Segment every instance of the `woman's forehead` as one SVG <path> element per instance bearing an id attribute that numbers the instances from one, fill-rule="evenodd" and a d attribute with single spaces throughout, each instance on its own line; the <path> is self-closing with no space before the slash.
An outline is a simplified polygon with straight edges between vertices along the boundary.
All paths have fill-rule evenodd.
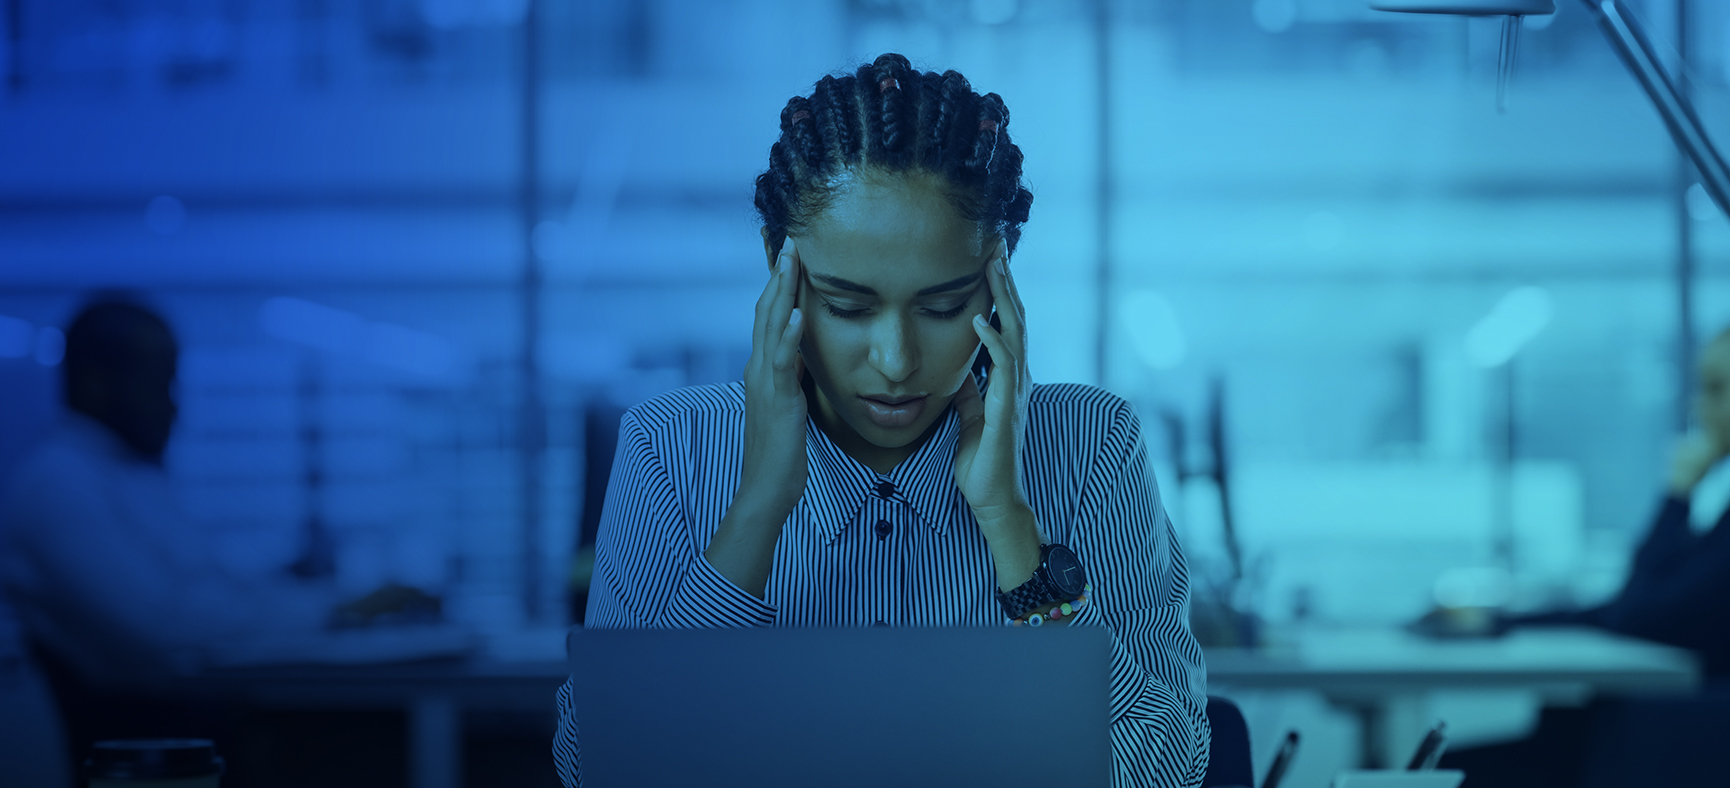
<path id="1" fill-rule="evenodd" d="M 913 174 L 853 178 L 840 188 L 825 212 L 809 221 L 795 241 L 802 262 L 812 274 L 847 279 L 887 294 L 904 290 L 911 292 L 979 270 L 994 249 L 977 224 L 960 215 L 943 190 L 942 181 L 936 176 Z"/>

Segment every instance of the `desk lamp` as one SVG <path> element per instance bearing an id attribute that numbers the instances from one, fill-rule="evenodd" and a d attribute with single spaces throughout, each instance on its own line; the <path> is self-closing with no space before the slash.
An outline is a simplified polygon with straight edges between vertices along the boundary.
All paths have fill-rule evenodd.
<path id="1" fill-rule="evenodd" d="M 1655 55 L 1648 34 L 1620 0 L 1582 0 L 1609 42 L 1658 111 L 1678 148 L 1687 156 L 1700 176 L 1703 187 L 1724 214 L 1730 217 L 1730 170 L 1711 142 L 1690 103 L 1675 86 Z M 1502 65 L 1498 81 L 1498 107 L 1502 105 L 1523 15 L 1555 13 L 1554 0 L 1370 0 L 1371 9 L 1396 12 L 1506 17 L 1502 41 Z"/>
<path id="2" fill-rule="evenodd" d="M 1371 0 L 1372 9 L 1397 12 L 1477 16 L 1504 16 L 1501 40 L 1497 86 L 1497 112 L 1505 112 L 1507 89 L 1511 80 L 1523 15 L 1547 15 L 1555 12 L 1553 0 L 1453 0 L 1449 2 L 1434 0 Z"/>

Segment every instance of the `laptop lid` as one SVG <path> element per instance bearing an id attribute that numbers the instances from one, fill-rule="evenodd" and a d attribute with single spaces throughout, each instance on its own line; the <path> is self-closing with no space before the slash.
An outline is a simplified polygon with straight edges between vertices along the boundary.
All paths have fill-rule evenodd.
<path id="1" fill-rule="evenodd" d="M 586 788 L 622 786 L 882 786 L 886 785 L 1099 786 L 1109 785 L 1109 633 L 1098 627 L 908 628 L 879 627 L 856 629 L 573 630 L 567 640 L 580 738 L 583 781 Z"/>

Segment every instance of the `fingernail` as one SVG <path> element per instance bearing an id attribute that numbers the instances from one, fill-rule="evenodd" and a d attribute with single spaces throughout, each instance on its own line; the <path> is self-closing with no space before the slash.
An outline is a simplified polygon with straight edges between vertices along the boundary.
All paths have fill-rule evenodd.
<path id="1" fill-rule="evenodd" d="M 802 320 L 802 314 L 799 308 L 794 308 L 791 313 L 789 321 L 789 326 L 796 325 Z"/>
<path id="2" fill-rule="evenodd" d="M 995 263 L 1000 276 L 1006 276 L 1007 274 L 1005 260 L 1004 256 L 1000 255 L 996 259 Z"/>
<path id="3" fill-rule="evenodd" d="M 973 320 L 974 324 L 982 327 L 986 325 L 986 320 L 983 314 L 975 314 Z"/>

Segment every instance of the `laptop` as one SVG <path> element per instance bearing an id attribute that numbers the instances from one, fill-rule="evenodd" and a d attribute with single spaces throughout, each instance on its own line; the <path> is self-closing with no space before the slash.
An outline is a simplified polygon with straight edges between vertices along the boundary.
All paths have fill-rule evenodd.
<path id="1" fill-rule="evenodd" d="M 1337 774 L 1330 788 L 1457 788 L 1464 780 L 1464 772 L 1457 770 L 1427 770 L 1423 771 L 1347 771 Z"/>
<path id="2" fill-rule="evenodd" d="M 756 788 L 827 786 L 1099 786 L 1109 785 L 1109 633 L 1098 627 L 908 628 L 877 627 L 857 629 L 572 630 L 567 641 L 581 745 L 584 788 L 675 786 L 748 786 Z"/>

